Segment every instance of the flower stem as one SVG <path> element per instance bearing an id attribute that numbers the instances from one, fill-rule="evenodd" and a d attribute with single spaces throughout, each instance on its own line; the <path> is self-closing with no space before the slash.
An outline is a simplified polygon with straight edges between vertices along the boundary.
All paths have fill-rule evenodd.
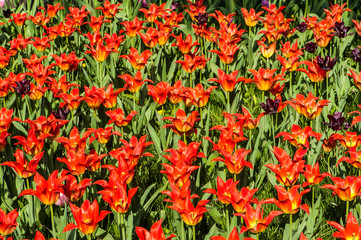
<path id="1" fill-rule="evenodd" d="M 184 143 L 187 145 L 186 133 L 184 131 L 183 135 L 184 139 Z"/>
<path id="2" fill-rule="evenodd" d="M 126 240 L 125 228 L 124 221 L 124 214 L 121 214 L 119 212 L 118 215 L 120 214 L 121 215 L 121 224 L 122 236 L 123 240 Z"/>
<path id="3" fill-rule="evenodd" d="M 228 207 L 229 206 L 225 205 L 226 216 L 227 230 L 227 238 L 229 235 L 229 212 Z"/>
<path id="4" fill-rule="evenodd" d="M 312 186 L 312 211 L 314 207 L 314 200 L 315 190 L 315 186 Z"/>
<path id="5" fill-rule="evenodd" d="M 349 209 L 349 201 L 346 201 L 346 220 L 348 215 Z"/>
<path id="6" fill-rule="evenodd" d="M 193 240 L 196 240 L 195 227 L 195 225 L 192 226 L 193 230 L 192 228 L 193 232 Z"/>
<path id="7" fill-rule="evenodd" d="M 292 240 L 292 214 L 290 214 L 290 240 Z"/>
<path id="8" fill-rule="evenodd" d="M 289 97 L 291 100 L 292 96 L 292 71 L 290 74 L 290 87 L 289 91 L 290 97 Z"/>
<path id="9" fill-rule="evenodd" d="M 229 92 L 226 92 L 227 102 L 227 113 L 230 113 L 230 98 L 229 100 L 230 96 L 229 98 Z"/>
<path id="10" fill-rule="evenodd" d="M 88 240 L 89 240 L 93 239 L 91 238 L 91 234 L 90 234 L 88 235 L 87 236 Z"/>
<path id="11" fill-rule="evenodd" d="M 55 239 L 56 237 L 54 223 L 54 216 L 53 205 L 50 205 L 51 216 L 52 228 L 52 234 Z"/>
<path id="12" fill-rule="evenodd" d="M 185 240 L 184 235 L 184 222 L 182 218 L 181 227 L 181 234 L 182 238 L 180 239 Z"/>

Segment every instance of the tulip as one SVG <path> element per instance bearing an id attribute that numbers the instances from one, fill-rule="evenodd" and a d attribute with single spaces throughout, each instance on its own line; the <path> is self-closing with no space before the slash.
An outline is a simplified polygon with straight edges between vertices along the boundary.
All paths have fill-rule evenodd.
<path id="1" fill-rule="evenodd" d="M 240 216 L 243 218 L 245 222 L 245 226 L 242 226 L 241 229 L 240 233 L 244 232 L 249 231 L 255 234 L 259 234 L 261 232 L 265 231 L 267 227 L 275 217 L 283 213 L 284 212 L 278 211 L 271 211 L 268 216 L 264 218 L 263 215 L 263 210 L 261 210 L 262 204 L 264 203 L 262 200 L 261 202 L 257 204 L 255 209 L 249 204 L 246 205 L 246 213 L 237 213 L 233 215 Z"/>
<path id="2" fill-rule="evenodd" d="M 320 188 L 324 188 L 333 190 L 333 195 L 337 195 L 342 201 L 346 201 L 349 202 L 354 200 L 357 196 L 361 196 L 361 191 L 360 193 L 361 187 L 361 176 L 358 177 L 348 176 L 344 179 L 337 177 L 331 177 L 331 179 L 334 183 L 336 185 L 328 184 L 324 185 Z"/>
<path id="3" fill-rule="evenodd" d="M 338 230 L 338 232 L 333 233 L 333 237 L 342 239 L 347 240 L 360 240 L 361 238 L 361 225 L 358 225 L 357 219 L 353 216 L 352 212 L 350 212 L 347 218 L 345 227 L 341 226 L 338 222 L 330 221 L 326 222 Z"/>
<path id="4" fill-rule="evenodd" d="M 24 178 L 28 178 L 32 176 L 36 173 L 38 164 L 41 159 L 42 159 L 44 152 L 41 152 L 35 155 L 31 161 L 26 161 L 24 154 L 20 149 L 17 149 L 14 155 L 16 162 L 5 162 L 1 164 L 0 165 L 5 166 L 7 166 L 13 168 L 16 173 L 21 177 Z"/>
<path id="5" fill-rule="evenodd" d="M 313 42 L 307 42 L 309 43 L 305 44 L 305 50 L 310 53 L 315 53 L 317 48 L 317 44 Z"/>
<path id="6" fill-rule="evenodd" d="M 70 223 L 64 228 L 63 232 L 66 232 L 75 229 L 79 229 L 83 234 L 88 235 L 94 233 L 97 228 L 99 222 L 103 220 L 106 216 L 107 214 L 112 213 L 108 211 L 104 211 L 104 210 L 99 213 L 99 206 L 97 201 L 96 198 L 92 204 L 91 205 L 89 200 L 85 200 L 83 204 L 82 203 L 81 208 L 80 208 L 70 203 L 70 205 L 76 224 L 72 223 Z"/>
<path id="7" fill-rule="evenodd" d="M 165 169 L 166 170 L 161 170 L 160 172 L 167 175 L 168 180 L 176 185 L 180 188 L 187 182 L 189 181 L 191 173 L 201 167 L 199 166 L 191 166 L 184 162 L 184 161 L 180 161 L 173 165 L 170 165 L 165 163 L 161 164 Z"/>
<path id="8" fill-rule="evenodd" d="M 168 124 L 163 126 L 163 128 L 170 128 L 177 134 L 185 137 L 190 135 L 191 133 L 196 132 L 195 125 L 196 122 L 200 120 L 201 119 L 196 117 L 199 115 L 197 111 L 193 111 L 189 117 L 187 117 L 183 109 L 178 109 L 176 113 L 176 117 L 175 118 L 171 117 L 166 117 L 161 120 L 169 120 L 173 123 L 172 124 Z"/>
<path id="9" fill-rule="evenodd" d="M 202 192 L 213 194 L 216 195 L 219 201 L 223 204 L 227 205 L 231 203 L 232 199 L 231 193 L 235 188 L 236 190 L 236 186 L 239 182 L 240 181 L 235 181 L 235 183 L 232 179 L 228 179 L 225 183 L 220 177 L 217 177 L 217 190 L 210 188 L 212 189 L 207 189 Z"/>
<path id="10" fill-rule="evenodd" d="M 136 227 L 135 231 L 140 240 L 170 240 L 176 236 L 175 234 L 171 234 L 169 237 L 165 238 L 165 236 L 161 226 L 163 219 L 161 219 L 153 224 L 150 230 L 150 232 L 145 229 L 141 227 Z"/>
<path id="11" fill-rule="evenodd" d="M 314 96 L 310 91 L 306 99 L 303 95 L 299 94 L 296 95 L 296 98 L 292 98 L 292 101 L 285 101 L 285 103 L 287 103 L 292 107 L 300 114 L 304 115 L 307 118 L 311 120 L 316 118 L 320 115 L 322 110 L 324 106 L 327 106 L 330 101 L 326 100 L 320 100 L 319 102 L 315 102 L 320 99 L 319 98 Z"/>
<path id="12" fill-rule="evenodd" d="M 3 235 L 8 235 L 12 234 L 15 230 L 18 224 L 17 224 L 16 220 L 19 214 L 19 212 L 15 209 L 11 211 L 7 214 L 0 208 L 0 234 Z"/>
<path id="13" fill-rule="evenodd" d="M 221 161 L 225 163 L 229 172 L 235 176 L 236 174 L 240 174 L 246 166 L 247 167 L 253 169 L 253 166 L 251 162 L 246 162 L 245 158 L 251 151 L 252 150 L 247 150 L 243 148 L 241 149 L 237 149 L 233 155 L 227 151 L 223 150 L 221 150 L 221 152 L 224 157 L 225 158 L 219 157 L 215 158 L 211 161 Z"/>
<path id="14" fill-rule="evenodd" d="M 144 68 L 147 63 L 148 60 L 151 56 L 152 54 L 153 53 L 148 50 L 146 50 L 140 54 L 139 53 L 136 49 L 132 47 L 130 50 L 130 54 L 128 55 L 121 55 L 118 57 L 127 59 L 135 69 L 140 70 Z"/>
<path id="15" fill-rule="evenodd" d="M 329 115 L 327 116 L 330 122 L 328 123 L 324 123 L 326 122 L 322 123 L 326 125 L 330 128 L 335 131 L 343 130 L 347 130 L 351 127 L 350 126 L 348 122 L 345 122 L 345 118 L 343 117 L 341 112 L 336 112 L 332 115 Z"/>
<path id="16" fill-rule="evenodd" d="M 314 132 L 311 127 L 307 126 L 303 129 L 302 130 L 300 126 L 293 124 L 291 130 L 292 133 L 284 132 L 277 134 L 276 138 L 283 136 L 283 141 L 288 141 L 294 146 L 300 148 L 304 147 L 308 149 L 309 147 L 309 142 L 308 140 L 311 136 L 315 138 L 316 138 L 319 142 L 323 134 Z"/>
<path id="17" fill-rule="evenodd" d="M 207 80 L 210 81 L 211 81 L 219 83 L 224 91 L 227 92 L 231 92 L 234 90 L 235 86 L 237 83 L 242 81 L 242 78 L 236 78 L 239 72 L 238 70 L 234 71 L 230 74 L 226 74 L 223 70 L 219 69 L 218 70 L 218 78 L 214 78 Z"/>
<path id="18" fill-rule="evenodd" d="M 278 81 L 284 81 L 283 74 L 279 74 L 275 76 L 273 76 L 277 69 L 265 69 L 261 68 L 257 71 L 253 69 L 249 70 L 253 75 L 254 79 L 244 79 L 244 84 L 251 83 L 255 83 L 257 88 L 262 91 L 267 91 L 273 88 Z"/>
<path id="19" fill-rule="evenodd" d="M 248 27 L 253 27 L 258 23 L 260 15 L 262 15 L 263 11 L 261 11 L 257 13 L 255 11 L 252 7 L 249 12 L 245 8 L 241 8 L 242 13 L 246 24 Z"/>
<path id="20" fill-rule="evenodd" d="M 177 41 L 170 46 L 177 46 L 180 51 L 184 54 L 185 54 L 189 53 L 194 46 L 200 45 L 198 42 L 198 38 L 193 44 L 192 39 L 192 37 L 189 33 L 187 36 L 185 40 L 183 41 L 182 33 L 181 32 L 179 36 L 177 36 L 173 34 L 172 35 Z"/>
<path id="21" fill-rule="evenodd" d="M 346 74 L 349 76 L 353 78 L 355 84 L 358 89 L 361 89 L 361 72 L 359 73 L 357 73 L 353 71 L 350 69 L 351 74 Z M 361 61 L 361 51 L 360 53 L 360 63 Z"/>

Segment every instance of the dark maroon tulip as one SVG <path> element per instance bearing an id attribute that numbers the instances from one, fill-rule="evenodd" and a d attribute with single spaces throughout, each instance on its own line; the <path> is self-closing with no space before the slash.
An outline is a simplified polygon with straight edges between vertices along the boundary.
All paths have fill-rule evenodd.
<path id="1" fill-rule="evenodd" d="M 70 112 L 70 110 L 65 106 L 62 108 L 58 107 L 57 111 L 55 111 L 53 110 L 51 114 L 54 115 L 55 118 L 61 120 L 66 120 L 68 115 Z"/>
<path id="2" fill-rule="evenodd" d="M 277 99 L 274 100 L 270 98 L 266 100 L 266 103 L 260 103 L 260 105 L 265 112 L 269 115 L 277 113 L 278 111 L 280 101 L 281 100 Z"/>
<path id="3" fill-rule="evenodd" d="M 317 59 L 317 63 L 320 67 L 322 69 L 326 71 L 328 71 L 332 70 L 335 64 L 336 64 L 337 59 L 335 56 L 335 58 L 331 60 L 332 59 L 328 56 L 327 56 L 324 58 L 323 58 L 319 56 L 317 56 L 316 59 Z"/>
<path id="4" fill-rule="evenodd" d="M 206 25 L 208 20 L 208 14 L 206 13 L 200 13 L 196 16 L 195 17 L 195 21 L 197 25 Z"/>
<path id="5" fill-rule="evenodd" d="M 178 1 L 173 1 L 171 5 L 171 10 L 174 11 L 178 9 L 180 5 Z"/>
<path id="6" fill-rule="evenodd" d="M 351 28 L 349 27 L 344 26 L 344 22 L 336 22 L 334 27 L 332 28 L 337 32 L 333 33 L 340 38 L 342 38 L 346 37 L 348 32 Z"/>
<path id="7" fill-rule="evenodd" d="M 295 27 L 298 31 L 302 33 L 306 31 L 307 29 L 307 24 L 304 22 L 302 22 L 302 23 Z"/>
<path id="8" fill-rule="evenodd" d="M 318 46 L 315 42 L 310 42 L 306 44 L 305 45 L 305 50 L 310 53 L 315 53 Z"/>
<path id="9" fill-rule="evenodd" d="M 17 94 L 20 95 L 24 96 L 25 95 L 30 92 L 31 87 L 30 82 L 30 80 L 26 79 L 22 79 L 24 80 L 18 81 L 15 82 L 17 86 L 14 89 Z"/>
<path id="10" fill-rule="evenodd" d="M 332 130 L 337 131 L 342 130 L 346 130 L 350 128 L 350 126 L 348 122 L 345 122 L 345 118 L 343 117 L 341 112 L 336 112 L 332 115 L 328 115 L 329 123 L 324 122 L 324 124 L 331 128 Z"/>
<path id="11" fill-rule="evenodd" d="M 352 50 L 352 56 L 353 60 L 357 62 L 361 62 L 361 52 L 359 48 L 356 48 Z"/>
<path id="12" fill-rule="evenodd" d="M 262 0 L 261 5 L 263 6 L 261 7 L 265 7 L 269 8 L 269 0 Z"/>

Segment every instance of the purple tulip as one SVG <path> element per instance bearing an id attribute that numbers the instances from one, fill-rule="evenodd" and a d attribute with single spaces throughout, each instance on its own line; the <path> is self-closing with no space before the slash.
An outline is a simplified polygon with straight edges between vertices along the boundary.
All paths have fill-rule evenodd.
<path id="1" fill-rule="evenodd" d="M 302 33 L 306 31 L 308 26 L 307 25 L 305 22 L 302 22 L 302 23 L 295 27 L 298 31 Z"/>
<path id="2" fill-rule="evenodd" d="M 305 50 L 310 53 L 315 53 L 318 46 L 315 42 L 310 42 L 306 44 L 305 45 Z"/>
<path id="3" fill-rule="evenodd" d="M 266 113 L 268 115 L 274 114 L 278 112 L 279 105 L 280 101 L 280 99 L 276 99 L 274 100 L 270 98 L 266 100 L 266 103 L 260 103 L 260 105 L 262 108 Z"/>
<path id="4" fill-rule="evenodd" d="M 24 96 L 25 95 L 30 92 L 31 87 L 30 82 L 30 80 L 26 79 L 24 79 L 20 81 L 16 81 L 15 84 L 17 85 L 14 89 L 17 94 L 20 95 Z"/>
<path id="5" fill-rule="evenodd" d="M 324 122 L 323 124 L 327 125 L 330 128 L 335 131 L 344 130 L 346 130 L 350 128 L 350 126 L 348 122 L 345 122 L 345 118 L 343 117 L 341 112 L 336 112 L 332 115 L 328 115 L 329 123 Z"/>
<path id="6" fill-rule="evenodd" d="M 319 56 L 317 56 L 316 59 L 317 59 L 317 63 L 320 67 L 322 69 L 326 71 L 328 71 L 332 70 L 336 63 L 337 59 L 335 56 L 335 58 L 331 60 L 330 56 L 325 56 L 327 57 L 323 58 Z"/>

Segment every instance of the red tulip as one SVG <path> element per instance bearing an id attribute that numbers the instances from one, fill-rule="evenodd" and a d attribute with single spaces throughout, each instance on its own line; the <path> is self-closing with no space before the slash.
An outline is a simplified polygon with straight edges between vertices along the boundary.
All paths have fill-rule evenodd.
<path id="1" fill-rule="evenodd" d="M 124 88 L 133 93 L 138 92 L 143 84 L 146 82 L 149 82 L 154 84 L 154 82 L 148 79 L 144 80 L 142 80 L 142 75 L 141 71 L 137 71 L 137 72 L 134 77 L 134 79 L 131 75 L 127 74 L 123 74 L 119 76 L 117 76 L 125 81 L 125 83 Z"/>
<path id="2" fill-rule="evenodd" d="M 218 199 L 222 204 L 226 204 L 227 205 L 231 203 L 232 199 L 232 195 L 231 193 L 236 189 L 236 185 L 240 182 L 238 181 L 234 182 L 233 179 L 229 179 L 225 182 L 219 177 L 217 177 L 217 190 L 213 189 L 207 189 L 202 192 L 213 194 L 216 195 Z"/>
<path id="3" fill-rule="evenodd" d="M 19 149 L 18 148 L 14 154 L 14 155 L 16 162 L 5 162 L 1 164 L 0 165 L 5 166 L 7 166 L 13 168 L 16 173 L 21 177 L 24 178 L 28 178 L 32 176 L 36 173 L 38 164 L 41 159 L 42 159 L 44 152 L 41 152 L 37 154 L 33 157 L 31 161 L 27 162 L 24 156 L 24 153 Z"/>
<path id="4" fill-rule="evenodd" d="M 238 70 L 234 71 L 230 74 L 229 75 L 224 72 L 223 70 L 219 69 L 218 70 L 218 79 L 216 78 L 209 79 L 208 81 L 213 81 L 219 83 L 224 91 L 228 92 L 232 92 L 234 90 L 235 86 L 237 83 L 242 81 L 242 78 L 240 78 L 236 79 L 237 76 L 239 71 Z"/>
<path id="5" fill-rule="evenodd" d="M 140 54 L 139 53 L 136 49 L 132 47 L 130 50 L 130 54 L 128 55 L 121 55 L 118 57 L 127 59 L 135 69 L 140 70 L 144 68 L 147 63 L 148 60 L 151 56 L 152 54 L 153 53 L 148 50 L 146 50 Z"/>
<path id="6" fill-rule="evenodd" d="M 171 88 L 167 82 L 159 82 L 155 87 L 151 85 L 148 85 L 148 95 L 150 95 L 153 99 L 156 102 L 160 105 L 164 105 L 167 99 L 167 96 Z"/>
<path id="7" fill-rule="evenodd" d="M 291 129 L 291 133 L 286 132 L 282 132 L 276 135 L 276 138 L 283 136 L 283 141 L 288 141 L 294 146 L 300 148 L 304 147 L 308 149 L 309 147 L 309 142 L 308 140 L 310 136 L 315 137 L 319 142 L 323 134 L 314 132 L 311 127 L 307 126 L 303 129 L 302 130 L 300 126 L 294 124 Z"/>
<path id="8" fill-rule="evenodd" d="M 104 211 L 104 210 L 99 213 L 99 206 L 97 201 L 96 198 L 92 204 L 91 205 L 89 200 L 85 200 L 83 204 L 82 203 L 81 208 L 80 208 L 70 203 L 70 205 L 76 224 L 72 223 L 70 223 L 64 228 L 63 232 L 66 232 L 75 229 L 79 229 L 82 233 L 86 235 L 91 234 L 96 230 L 99 222 L 103 220 L 106 216 L 107 214 L 112 213 L 108 211 Z"/>
<path id="9" fill-rule="evenodd" d="M 192 39 L 192 37 L 189 33 L 187 36 L 185 40 L 183 42 L 183 37 L 181 32 L 179 36 L 177 36 L 173 34 L 172 35 L 176 40 L 177 41 L 170 46 L 177 46 L 180 51 L 184 54 L 185 54 L 189 53 L 194 46 L 196 46 L 200 45 L 197 39 L 193 44 Z"/>
<path id="10" fill-rule="evenodd" d="M 170 165 L 165 163 L 161 164 L 165 169 L 160 171 L 161 173 L 166 174 L 169 181 L 169 182 L 173 182 L 175 184 L 180 188 L 187 182 L 189 181 L 191 173 L 201 167 L 199 166 L 191 166 L 184 162 L 184 161 L 180 161 L 173 165 Z"/>
<path id="11" fill-rule="evenodd" d="M 127 117 L 126 118 L 123 111 L 120 107 L 119 109 L 117 109 L 105 112 L 105 114 L 109 117 L 110 117 L 108 124 L 109 125 L 112 123 L 119 127 L 124 127 L 128 125 L 132 119 L 137 113 L 136 111 L 131 111 Z"/>
<path id="12" fill-rule="evenodd" d="M 225 163 L 229 172 L 232 174 L 238 174 L 242 172 L 245 167 L 249 167 L 249 168 L 253 169 L 253 166 L 251 162 L 246 162 L 245 158 L 251 151 L 252 150 L 247 150 L 243 148 L 241 149 L 237 149 L 234 153 L 233 155 L 227 151 L 221 150 L 221 152 L 224 157 L 225 158 L 219 157 L 218 157 L 212 160 L 213 161 L 220 161 Z"/>
<path id="13" fill-rule="evenodd" d="M 191 133 L 196 132 L 195 125 L 196 122 L 200 120 L 201 119 L 196 117 L 199 115 L 197 111 L 193 111 L 189 117 L 187 117 L 185 113 L 182 109 L 178 109 L 176 113 L 176 117 L 175 118 L 171 117 L 166 117 L 161 120 L 169 120 L 173 123 L 172 124 L 168 124 L 163 126 L 163 128 L 170 128 L 177 134 L 181 136 L 189 136 Z"/>
<path id="14" fill-rule="evenodd" d="M 307 181 L 303 183 L 303 187 L 305 187 L 309 185 L 313 186 L 318 184 L 322 181 L 324 177 L 329 176 L 329 177 L 332 176 L 332 175 L 328 173 L 324 173 L 320 174 L 319 169 L 319 165 L 317 161 L 313 168 L 311 165 L 305 165 L 305 171 L 303 174 L 306 180 Z"/>
<path id="15" fill-rule="evenodd" d="M 252 199 L 254 195 L 257 191 L 259 189 L 250 189 L 247 187 L 243 187 L 239 192 L 236 188 L 232 189 L 231 194 L 231 203 L 234 209 L 237 213 L 245 213 L 246 211 L 246 206 L 251 203 L 258 203 L 258 200 L 256 199 Z"/>
<path id="16" fill-rule="evenodd" d="M 360 240 L 361 238 L 361 225 L 358 225 L 357 219 L 353 216 L 352 212 L 350 212 L 347 218 L 346 225 L 345 227 L 341 226 L 340 224 L 336 222 L 330 221 L 326 222 L 338 230 L 338 232 L 333 233 L 332 237 L 339 238 L 342 240 Z"/>
<path id="17" fill-rule="evenodd" d="M 171 234 L 169 237 L 165 238 L 165 236 L 161 226 L 163 219 L 161 219 L 153 224 L 150 230 L 150 232 L 145 229 L 141 227 L 136 227 L 135 231 L 140 240 L 169 240 L 176 236 L 175 234 Z"/>
<path id="18" fill-rule="evenodd" d="M 9 235 L 14 232 L 18 224 L 17 224 L 16 220 L 19 214 L 19 212 L 15 209 L 11 211 L 7 214 L 0 208 L 0 234 L 3 235 Z"/>
<path id="19" fill-rule="evenodd" d="M 227 239 L 221 236 L 216 236 L 209 238 L 212 240 L 240 240 L 240 239 L 239 235 L 237 231 L 237 227 L 234 227 L 234 228 Z"/>
<path id="20" fill-rule="evenodd" d="M 357 196 L 361 196 L 361 176 L 358 177 L 348 176 L 344 179 L 337 177 L 331 177 L 331 179 L 334 183 L 336 185 L 328 184 L 324 185 L 320 188 L 324 188 L 333 190 L 333 195 L 337 195 L 342 201 L 353 201 Z"/>
<path id="21" fill-rule="evenodd" d="M 62 186 L 63 186 L 62 182 L 68 177 L 64 176 L 57 177 L 58 173 L 58 170 L 55 170 L 55 171 L 51 173 L 47 181 L 37 172 L 35 174 L 34 180 L 36 184 L 36 190 L 31 189 L 23 190 L 18 197 L 20 197 L 26 195 L 32 195 L 37 197 L 43 204 L 47 205 L 51 205 L 55 203 L 58 199 L 60 195 L 63 191 Z"/>
<path id="22" fill-rule="evenodd" d="M 296 185 L 292 187 L 291 187 L 289 191 L 288 191 L 284 188 L 281 186 L 275 186 L 276 189 L 278 193 L 278 200 L 273 198 L 265 200 L 264 203 L 273 203 L 285 213 L 288 214 L 294 214 L 298 212 L 300 208 L 309 214 L 309 206 L 306 204 L 301 205 L 301 197 L 305 194 L 312 190 L 310 189 L 303 190 L 301 193 L 298 193 L 298 189 L 301 185 Z"/>
<path id="23" fill-rule="evenodd" d="M 261 209 L 263 202 L 262 200 L 261 202 L 257 204 L 255 209 L 249 204 L 246 205 L 246 212 L 245 214 L 241 213 L 237 213 L 233 215 L 240 216 L 245 220 L 245 226 L 242 226 L 241 229 L 240 233 L 244 232 L 249 231 L 253 233 L 259 233 L 264 231 L 274 218 L 275 217 L 283 213 L 284 212 L 278 211 L 271 211 L 267 217 L 263 218 L 263 210 L 261 210 Z"/>

